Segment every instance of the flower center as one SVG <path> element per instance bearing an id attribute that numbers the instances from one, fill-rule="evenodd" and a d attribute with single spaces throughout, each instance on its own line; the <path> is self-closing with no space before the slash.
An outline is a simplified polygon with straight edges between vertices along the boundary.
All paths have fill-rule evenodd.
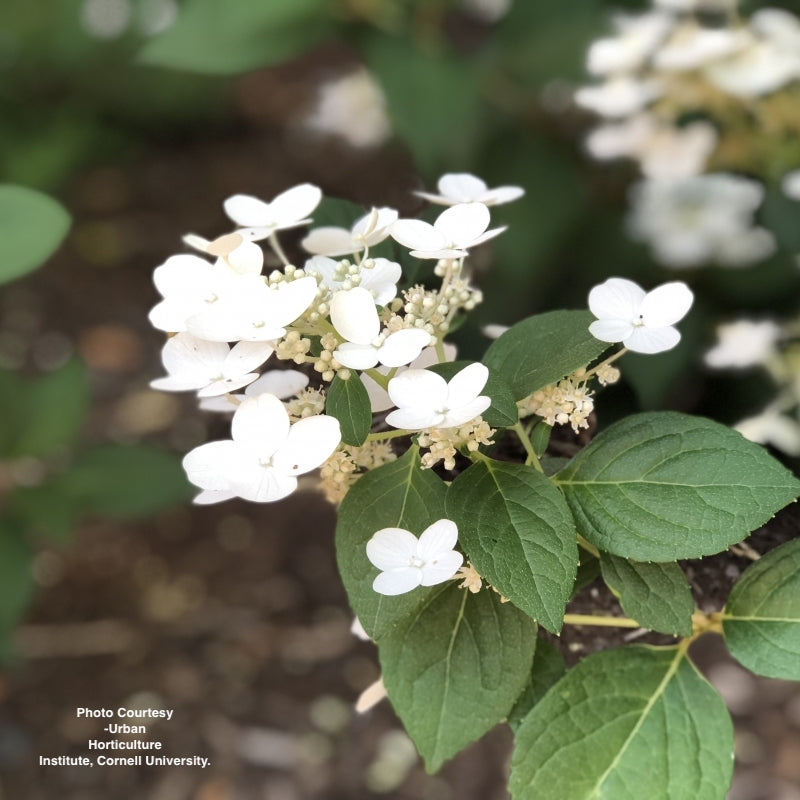
<path id="1" fill-rule="evenodd" d="M 422 569 L 421 568 L 425 565 L 425 561 L 417 556 L 412 556 L 408 562 L 408 566 Z"/>

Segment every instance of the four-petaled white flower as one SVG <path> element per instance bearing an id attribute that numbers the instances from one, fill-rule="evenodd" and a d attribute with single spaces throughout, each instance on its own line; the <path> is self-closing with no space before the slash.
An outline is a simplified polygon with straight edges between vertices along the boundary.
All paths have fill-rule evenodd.
<path id="1" fill-rule="evenodd" d="M 439 194 L 428 193 L 423 191 L 415 191 L 414 194 L 433 203 L 447 206 L 477 202 L 487 206 L 498 205 L 514 201 L 524 195 L 524 189 L 517 186 L 501 186 L 490 189 L 483 180 L 469 173 L 449 173 L 442 176 L 437 183 Z"/>
<path id="2" fill-rule="evenodd" d="M 496 236 L 505 230 L 505 226 L 487 231 L 490 220 L 488 208 L 482 203 L 473 202 L 453 206 L 443 211 L 432 225 L 421 220 L 411 219 L 400 219 L 393 224 L 390 231 L 393 238 L 401 244 L 410 249 L 413 256 L 425 259 L 437 259 L 460 258 L 466 255 L 469 248 L 476 246 Z"/>
<path id="3" fill-rule="evenodd" d="M 239 194 L 229 197 L 224 203 L 225 213 L 243 229 L 236 232 L 252 242 L 267 238 L 276 231 L 301 226 L 311 221 L 309 216 L 316 208 L 322 197 L 321 189 L 311 184 L 304 183 L 283 192 L 268 203 L 249 195 Z"/>
<path id="4" fill-rule="evenodd" d="M 339 422 L 331 416 L 319 415 L 302 419 L 292 425 L 283 403 L 274 395 L 265 394 L 245 399 L 234 414 L 232 422 L 232 439 L 207 443 L 192 450 L 183 458 L 183 465 L 190 481 L 203 490 L 193 501 L 199 504 L 209 504 L 237 497 L 256 502 L 273 502 L 284 498 L 295 490 L 298 482 L 296 477 L 320 466 L 335 450 L 341 439 Z"/>
<path id="5" fill-rule="evenodd" d="M 389 235 L 389 228 L 398 218 L 398 212 L 394 209 L 386 207 L 372 209 L 369 213 L 357 220 L 350 230 L 341 227 L 327 226 L 312 229 L 300 244 L 311 254 L 336 257 L 353 254 L 384 241 Z"/>
<path id="6" fill-rule="evenodd" d="M 362 370 L 374 367 L 379 363 L 389 367 L 397 367 L 410 364 L 431 341 L 430 334 L 420 328 L 402 329 L 386 336 L 380 335 L 380 321 L 372 294 L 366 288 L 356 287 L 349 290 L 337 292 L 330 302 L 330 319 L 338 334 L 346 340 L 332 354 L 343 366 Z"/>
<path id="7" fill-rule="evenodd" d="M 634 352 L 645 353 L 655 353 L 670 349 L 680 341 L 680 332 L 672 326 L 684 317 L 692 305 L 694 295 L 684 282 L 672 282 L 664 284 L 647 293 L 630 279 L 611 278 L 594 288 L 589 292 L 589 308 L 598 319 L 589 326 L 589 330 L 595 338 L 607 342 L 622 342 L 625 347 Z"/>
<path id="8" fill-rule="evenodd" d="M 432 586 L 443 582 L 453 577 L 463 563 L 463 555 L 454 550 L 457 541 L 458 531 L 455 522 L 441 518 L 426 528 L 418 538 L 408 530 L 397 528 L 387 528 L 377 531 L 367 543 L 366 548 L 368 560 L 382 571 L 373 581 L 373 589 L 381 595 L 398 595 L 412 590 L 418 586 Z"/>
<path id="9" fill-rule="evenodd" d="M 426 369 L 409 369 L 389 381 L 388 394 L 397 408 L 387 416 L 386 422 L 394 427 L 410 430 L 421 430 L 429 428 L 449 428 L 463 425 L 482 413 L 491 405 L 491 398 L 480 394 L 488 379 L 489 371 L 482 363 L 474 363 L 457 372 L 448 383 L 442 376 Z"/>
<path id="10" fill-rule="evenodd" d="M 254 370 L 263 364 L 275 349 L 267 342 L 240 342 L 231 349 L 225 342 L 212 342 L 199 339 L 186 331 L 169 338 L 162 349 L 162 361 L 168 373 L 167 377 L 154 380 L 150 383 L 150 387 L 170 391 L 198 390 L 198 397 L 213 397 L 234 391 L 255 381 L 259 376 Z"/>
<path id="11" fill-rule="evenodd" d="M 358 272 L 359 278 L 358 286 L 367 290 L 373 295 L 375 305 L 384 306 L 393 300 L 397 293 L 397 283 L 400 279 L 402 271 L 400 264 L 384 258 L 374 258 L 372 268 L 361 267 Z M 334 291 L 351 288 L 345 285 L 348 276 L 340 278 L 338 268 L 339 262 L 325 256 L 314 256 L 306 261 L 304 268 L 306 273 L 318 276 L 322 285 Z"/>

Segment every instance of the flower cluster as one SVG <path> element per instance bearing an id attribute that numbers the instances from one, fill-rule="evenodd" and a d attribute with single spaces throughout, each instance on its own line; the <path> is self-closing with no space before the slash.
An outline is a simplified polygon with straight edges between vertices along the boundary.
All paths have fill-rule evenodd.
<path id="1" fill-rule="evenodd" d="M 758 143 L 766 128 L 776 133 L 775 142 L 790 142 L 800 120 L 795 98 L 800 75 L 800 20 L 786 9 L 760 9 L 748 19 L 735 14 L 734 3 L 719 4 L 710 17 L 696 12 L 709 10 L 708 3 L 678 3 L 655 0 L 653 9 L 640 15 L 620 15 L 614 18 L 614 35 L 597 40 L 588 48 L 587 70 L 602 82 L 577 90 L 574 101 L 605 119 L 587 136 L 588 153 L 600 160 L 628 157 L 637 161 L 644 178 L 632 191 L 631 235 L 650 244 L 655 258 L 668 267 L 679 268 L 715 263 L 736 268 L 768 258 L 775 246 L 771 233 L 753 224 L 753 216 L 764 198 L 763 186 L 752 180 L 719 169 L 771 175 L 797 158 L 777 144 L 774 153 L 765 154 Z"/>

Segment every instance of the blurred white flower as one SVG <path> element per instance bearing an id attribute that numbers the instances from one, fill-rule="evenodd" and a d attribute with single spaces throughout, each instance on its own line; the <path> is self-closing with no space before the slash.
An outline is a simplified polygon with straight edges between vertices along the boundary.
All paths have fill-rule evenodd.
<path id="1" fill-rule="evenodd" d="M 784 176 L 781 182 L 781 187 L 786 196 L 794 200 L 800 200 L 800 170 L 794 170 L 784 175 Z"/>
<path id="2" fill-rule="evenodd" d="M 663 89 L 660 81 L 650 78 L 643 80 L 626 75 L 621 75 L 613 78 L 598 86 L 582 87 L 575 92 L 574 99 L 577 104 L 604 117 L 613 118 L 621 118 L 638 112 L 662 95 Z"/>
<path id="3" fill-rule="evenodd" d="M 382 89 L 366 69 L 360 68 L 345 75 L 324 83 L 318 91 L 316 108 L 303 121 L 308 130 L 339 136 L 356 148 L 375 147 L 391 136 L 391 125 L 386 109 L 386 101 Z"/>
<path id="4" fill-rule="evenodd" d="M 254 371 L 267 360 L 274 350 L 271 344 L 264 342 L 240 342 L 231 349 L 225 342 L 211 342 L 200 339 L 187 332 L 181 332 L 167 340 L 162 350 L 162 361 L 169 376 L 154 380 L 149 384 L 152 388 L 169 391 L 181 391 L 198 390 L 198 397 L 213 397 L 234 391 L 255 381 L 260 376 Z"/>
<path id="5" fill-rule="evenodd" d="M 235 412 L 232 422 L 232 439 L 207 443 L 192 450 L 183 458 L 183 465 L 190 481 L 203 490 L 193 501 L 199 504 L 220 502 L 237 496 L 255 502 L 273 502 L 288 496 L 297 488 L 297 476 L 319 467 L 333 452 L 341 440 L 339 424 L 335 418 L 323 415 L 305 418 L 292 425 L 283 403 L 274 395 L 264 394 L 245 399 Z"/>
<path id="6" fill-rule="evenodd" d="M 742 319 L 731 323 L 720 324 L 717 328 L 718 343 L 705 354 L 704 360 L 707 365 L 714 368 L 746 368 L 763 364 L 771 358 L 776 352 L 775 346 L 781 337 L 781 328 L 772 320 L 757 321 Z"/>
<path id="7" fill-rule="evenodd" d="M 800 423 L 794 418 L 783 413 L 779 406 L 773 405 L 758 414 L 740 421 L 734 427 L 746 438 L 760 444 L 771 445 L 789 455 L 796 456 L 800 455 Z"/>
<path id="8" fill-rule="evenodd" d="M 381 594 L 393 596 L 408 592 L 419 586 L 432 586 L 448 580 L 453 577 L 463 563 L 463 555 L 453 549 L 457 542 L 458 532 L 456 524 L 449 519 L 440 519 L 426 528 L 418 538 L 409 531 L 398 528 L 387 528 L 377 531 L 367 543 L 366 548 L 368 560 L 382 572 L 373 581 L 373 590 Z"/>
<path id="9" fill-rule="evenodd" d="M 684 22 L 654 54 L 653 64 L 656 69 L 673 72 L 687 71 L 701 68 L 744 49 L 754 41 L 752 35 L 745 28 L 713 28 L 705 27 L 695 22 Z"/>
<path id="10" fill-rule="evenodd" d="M 651 354 L 670 349 L 679 343 L 681 333 L 673 326 L 687 314 L 693 302 L 693 293 L 683 282 L 666 283 L 647 293 L 634 282 L 621 278 L 611 278 L 589 291 L 589 308 L 598 319 L 589 326 L 589 330 L 595 338 L 607 342 L 622 342 L 625 347 L 634 352 Z"/>
<path id="11" fill-rule="evenodd" d="M 393 427 L 410 430 L 422 430 L 430 428 L 444 429 L 463 425 L 478 416 L 491 405 L 491 399 L 487 396 L 480 395 L 489 377 L 489 370 L 482 363 L 473 363 L 459 371 L 448 382 L 441 376 L 426 369 L 409 369 L 389 381 L 388 393 L 397 409 L 387 416 L 386 422 Z"/>
<path id="12" fill-rule="evenodd" d="M 386 207 L 372 209 L 369 213 L 357 220 L 350 230 L 341 227 L 327 226 L 312 229 L 300 244 L 311 254 L 333 257 L 338 257 L 359 252 L 365 248 L 376 245 L 388 238 L 390 226 L 398 219 L 398 212 L 394 209 Z"/>
<path id="13" fill-rule="evenodd" d="M 763 228 L 752 226 L 752 216 L 764 197 L 763 187 L 758 182 L 726 173 L 712 173 L 676 180 L 644 180 L 633 186 L 631 193 L 632 207 L 628 220 L 630 233 L 636 238 L 648 242 L 656 259 L 665 266 L 677 268 L 697 266 L 712 262 L 731 267 L 745 266 L 770 256 L 775 248 L 773 236 Z"/>
<path id="14" fill-rule="evenodd" d="M 591 44 L 587 57 L 587 68 L 590 73 L 603 76 L 614 73 L 633 71 L 639 69 L 652 54 L 675 24 L 674 16 L 657 11 L 636 16 L 620 14 L 614 16 L 613 21 L 617 36 L 597 40 Z"/>
<path id="15" fill-rule="evenodd" d="M 291 188 L 281 193 L 268 203 L 249 195 L 239 194 L 229 197 L 224 203 L 225 213 L 242 229 L 236 232 L 253 242 L 267 238 L 276 231 L 301 226 L 311 221 L 309 216 L 316 208 L 322 197 L 321 189 L 311 184 L 305 183 Z"/>
<path id="16" fill-rule="evenodd" d="M 350 368 L 362 370 L 374 367 L 379 363 L 389 367 L 398 367 L 408 364 L 418 356 L 423 348 L 430 343 L 431 337 L 426 331 L 416 328 L 400 330 L 385 336 L 380 333 L 380 322 L 372 294 L 366 288 L 356 287 L 349 290 L 336 292 L 330 302 L 330 319 L 337 333 L 346 340 L 333 352 L 333 356 L 343 365 Z"/>
<path id="17" fill-rule="evenodd" d="M 397 283 L 400 279 L 402 271 L 399 264 L 384 258 L 370 259 L 371 264 L 369 268 L 365 265 L 351 265 L 358 274 L 358 286 L 370 292 L 377 306 L 386 306 L 397 294 Z M 321 284 L 332 291 L 355 288 L 347 285 L 351 277 L 350 273 L 340 275 L 339 262 L 325 256 L 315 256 L 306 261 L 304 268 L 306 273 L 319 276 Z"/>
<path id="18" fill-rule="evenodd" d="M 428 193 L 423 191 L 415 191 L 414 194 L 436 204 L 451 206 L 476 202 L 481 203 L 487 207 L 511 202 L 523 196 L 525 190 L 517 186 L 503 186 L 490 189 L 482 179 L 468 173 L 447 173 L 440 178 L 437 184 L 439 194 Z"/>
<path id="19" fill-rule="evenodd" d="M 496 236 L 505 230 L 506 226 L 486 231 L 490 221 L 490 214 L 487 207 L 481 203 L 474 202 L 452 206 L 441 213 L 432 225 L 421 220 L 411 219 L 400 219 L 393 224 L 390 232 L 392 237 L 402 245 L 409 248 L 413 256 L 426 259 L 443 259 L 460 258 L 466 255 L 469 248 L 476 246 Z"/>

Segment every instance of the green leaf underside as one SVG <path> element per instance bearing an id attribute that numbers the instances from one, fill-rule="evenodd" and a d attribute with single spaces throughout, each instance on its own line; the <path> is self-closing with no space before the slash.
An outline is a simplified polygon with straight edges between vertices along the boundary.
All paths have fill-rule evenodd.
<path id="1" fill-rule="evenodd" d="M 446 500 L 447 516 L 457 522 L 462 546 L 476 570 L 504 596 L 547 629 L 557 633 L 562 627 L 564 610 L 574 583 L 578 562 L 577 537 L 572 519 L 563 497 L 547 478 L 530 466 L 486 459 L 472 465 L 457 477 L 448 491 Z"/>
<path id="2" fill-rule="evenodd" d="M 694 604 L 688 581 L 680 566 L 675 562 L 657 563 L 636 562 L 603 553 L 600 561 L 603 578 L 609 588 L 619 600 L 624 613 L 648 629 L 676 635 L 689 636 L 692 632 L 692 618 Z"/>
<path id="3" fill-rule="evenodd" d="M 327 395 L 326 412 L 338 420 L 341 428 L 342 441 L 350 445 L 359 446 L 363 444 L 370 430 L 372 419 L 371 405 L 367 391 L 363 383 L 354 373 L 348 380 L 343 380 L 337 375 L 331 384 Z"/>
<path id="4" fill-rule="evenodd" d="M 505 427 L 510 427 L 516 424 L 519 418 L 516 402 L 507 383 L 495 371 L 490 369 L 488 381 L 480 394 L 491 397 L 491 405 L 481 416 L 490 426 L 498 428 Z M 472 362 L 464 361 L 446 362 L 428 367 L 429 370 L 443 377 L 448 381 L 456 374 Z"/>
<path id="5" fill-rule="evenodd" d="M 733 729 L 723 700 L 694 667 L 680 648 L 656 648 L 633 646 L 605 651 L 589 656 L 563 677 L 529 713 L 517 731 L 510 783 L 512 800 L 641 800 L 648 797 L 669 800 L 724 800 L 733 767 Z"/>
<path id="6" fill-rule="evenodd" d="M 0 284 L 22 276 L 42 265 L 60 245 L 70 226 L 70 216 L 57 201 L 44 194 L 25 187 L 2 183 L 0 187 L 0 239 L 3 257 L 0 261 Z"/>
<path id="7" fill-rule="evenodd" d="M 506 717 L 529 676 L 536 643 L 536 625 L 510 603 L 503 604 L 496 593 L 485 589 L 474 595 L 451 582 L 428 591 L 421 605 L 380 640 L 379 651 L 383 678 L 390 700 L 431 772 L 436 771 L 443 763 Z"/>
<path id="8" fill-rule="evenodd" d="M 383 596 L 373 591 L 372 584 L 379 571 L 366 557 L 366 543 L 376 531 L 388 527 L 404 528 L 419 536 L 431 523 L 446 516 L 444 500 L 447 487 L 433 471 L 421 469 L 418 448 L 412 447 L 400 458 L 365 474 L 350 488 L 339 509 L 336 531 L 336 547 L 338 566 L 351 606 L 368 634 L 377 641 L 399 621 L 415 612 L 437 588 L 419 587 L 403 595 Z"/>
<path id="9" fill-rule="evenodd" d="M 706 419 L 672 412 L 654 412 L 634 415 L 612 425 L 556 475 L 554 480 L 562 488 L 581 534 L 601 550 L 638 561 L 671 561 L 682 558 L 696 558 L 720 551 L 741 540 L 799 494 L 800 482 L 762 448 L 727 427 Z"/>
<path id="10" fill-rule="evenodd" d="M 754 673 L 769 677 L 800 681 L 800 539 L 795 539 L 771 551 L 747 569 L 732 590 L 723 615 L 723 634 L 731 655 Z"/>
<path id="11" fill-rule="evenodd" d="M 595 318 L 589 311 L 554 311 L 530 317 L 516 324 L 498 338 L 486 351 L 483 361 L 489 368 L 495 370 L 511 387 L 515 400 L 520 400 L 533 392 L 558 381 L 579 368 L 587 365 L 607 349 L 609 345 L 596 339 L 589 333 L 588 327 Z"/>
<path id="12" fill-rule="evenodd" d="M 536 704 L 544 697 L 547 692 L 566 672 L 565 662 L 560 652 L 547 640 L 541 638 L 537 640 L 532 671 L 524 688 L 508 716 L 508 722 L 513 731 L 517 730 L 525 717 Z"/>

